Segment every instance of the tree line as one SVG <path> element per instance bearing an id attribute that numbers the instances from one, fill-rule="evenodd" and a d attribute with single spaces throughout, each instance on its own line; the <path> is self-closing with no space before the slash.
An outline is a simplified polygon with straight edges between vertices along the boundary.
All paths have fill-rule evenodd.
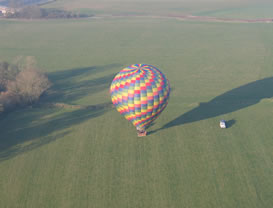
<path id="1" fill-rule="evenodd" d="M 8 11 L 4 14 L 3 15 L 0 11 L 0 16 L 7 18 L 26 19 L 48 19 L 69 18 L 84 18 L 93 16 L 94 15 L 84 13 L 76 12 L 53 8 L 42 8 L 38 6 L 49 3 L 56 1 L 57 0 L 7 0 L 5 1 L 4 1 L 9 7 Z"/>
<path id="2" fill-rule="evenodd" d="M 63 10 L 52 8 L 40 8 L 40 7 L 36 5 L 32 5 L 30 6 L 26 6 L 19 9 L 14 10 L 14 13 L 8 13 L 6 16 L 6 18 L 10 18 L 27 19 L 49 19 L 68 18 L 80 18 L 91 17 L 92 15 L 83 14 L 81 13 L 77 13 L 70 11 Z"/>
<path id="3" fill-rule="evenodd" d="M 18 64 L 11 64 L 4 61 L 0 61 L 0 112 L 8 111 L 20 106 L 32 105 L 38 101 L 42 94 L 43 94 L 50 88 L 51 84 L 46 75 L 39 70 L 35 65 L 35 61 L 32 57 L 28 57 L 22 67 Z"/>

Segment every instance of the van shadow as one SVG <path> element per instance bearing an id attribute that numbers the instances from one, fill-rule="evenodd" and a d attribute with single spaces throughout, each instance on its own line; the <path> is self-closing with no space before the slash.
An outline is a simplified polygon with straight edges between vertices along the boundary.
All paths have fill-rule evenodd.
<path id="1" fill-rule="evenodd" d="M 233 89 L 218 96 L 206 103 L 202 103 L 197 107 L 179 116 L 163 126 L 159 129 L 165 129 L 189 123 L 207 119 L 215 117 L 222 115 L 242 109 L 258 103 L 263 99 L 268 98 L 273 98 L 273 77 L 258 80 L 241 86 L 237 88 Z M 233 126 L 236 120 L 230 120 L 229 126 Z"/>
<path id="2" fill-rule="evenodd" d="M 231 119 L 231 120 L 226 121 L 226 128 L 231 128 L 236 122 L 236 120 L 235 119 Z"/>
<path id="3" fill-rule="evenodd" d="M 115 75 L 112 73 L 103 73 L 107 75 L 100 76 L 96 75 L 92 80 L 94 73 L 100 72 L 121 66 L 115 64 L 102 67 L 90 67 L 86 68 L 72 69 L 51 73 L 49 75 L 50 80 L 53 84 L 51 92 L 43 96 L 38 104 L 33 106 L 32 108 L 18 109 L 17 112 L 13 112 L 5 114 L 1 114 L 0 119 L 0 162 L 21 154 L 62 138 L 72 130 L 70 127 L 77 125 L 86 121 L 100 116 L 113 109 L 111 101 L 95 105 L 91 105 L 87 103 L 83 105 L 68 105 L 78 100 L 93 93 L 97 93 L 101 91 L 109 88 L 111 82 Z M 57 101 L 64 105 L 54 105 Z M 91 79 L 87 79 L 88 75 Z"/>

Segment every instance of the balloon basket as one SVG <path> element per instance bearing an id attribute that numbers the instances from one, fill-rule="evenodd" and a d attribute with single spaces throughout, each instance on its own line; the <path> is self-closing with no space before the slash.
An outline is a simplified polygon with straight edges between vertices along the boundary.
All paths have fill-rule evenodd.
<path id="1" fill-rule="evenodd" d="M 137 131 L 138 138 L 139 137 L 143 137 L 147 135 L 147 132 L 145 131 Z"/>

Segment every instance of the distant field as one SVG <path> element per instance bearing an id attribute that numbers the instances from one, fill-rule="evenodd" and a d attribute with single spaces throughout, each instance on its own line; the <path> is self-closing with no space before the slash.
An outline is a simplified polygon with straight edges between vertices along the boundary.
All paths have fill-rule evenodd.
<path id="1" fill-rule="evenodd" d="M 190 14 L 200 16 L 208 16 L 226 18 L 247 18 L 251 19 L 256 18 L 273 18 L 273 2 L 269 0 L 250 0 L 246 1 L 232 0 L 172 0 L 151 0 L 147 1 L 141 0 L 136 1 L 122 0 L 103 0 L 99 1 L 95 0 L 59 0 L 54 3 L 45 6 L 50 7 L 57 7 L 72 10 L 76 10 L 93 12 L 95 14 L 151 14 L 158 15 L 167 14 L 186 15 Z"/>
<path id="2" fill-rule="evenodd" d="M 39 67 L 45 71 L 54 85 L 48 95 L 42 98 L 42 102 L 86 106 L 94 106 L 90 108 L 51 108 L 43 105 L 31 108 L 22 109 L 0 117 L 0 207 L 50 207 L 138 208 L 194 207 L 207 208 L 269 208 L 273 203 L 272 197 L 273 189 L 273 116 L 273 29 L 271 24 L 255 24 L 190 22 L 171 19 L 159 19 L 130 17 L 124 18 L 35 21 L 0 20 L 0 60 L 12 61 L 19 56 L 34 56 L 37 60 Z M 109 87 L 115 74 L 124 67 L 135 63 L 145 63 L 155 65 L 163 71 L 170 81 L 173 90 L 169 105 L 152 127 L 147 130 L 151 133 L 145 138 L 138 138 L 134 127 L 107 104 L 110 102 Z M 218 127 L 220 118 L 228 121 L 229 128 L 223 130 Z M 74 4 L 57 0 L 56 5 L 69 7 Z M 88 2 L 82 0 L 82 9 Z"/>

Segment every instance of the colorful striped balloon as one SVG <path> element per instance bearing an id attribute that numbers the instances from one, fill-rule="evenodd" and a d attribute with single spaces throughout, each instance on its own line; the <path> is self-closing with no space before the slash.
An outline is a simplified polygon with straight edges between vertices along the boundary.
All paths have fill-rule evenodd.
<path id="1" fill-rule="evenodd" d="M 165 76 L 160 70 L 155 67 L 151 65 L 141 64 L 136 64 L 127 67 L 120 71 L 116 76 L 112 82 L 110 89 L 111 97 L 113 103 L 121 114 L 125 116 L 126 119 L 132 122 L 135 127 L 145 129 L 153 121 L 158 117 L 160 113 L 164 110 L 167 105 L 170 92 L 170 87 L 169 82 Z"/>

